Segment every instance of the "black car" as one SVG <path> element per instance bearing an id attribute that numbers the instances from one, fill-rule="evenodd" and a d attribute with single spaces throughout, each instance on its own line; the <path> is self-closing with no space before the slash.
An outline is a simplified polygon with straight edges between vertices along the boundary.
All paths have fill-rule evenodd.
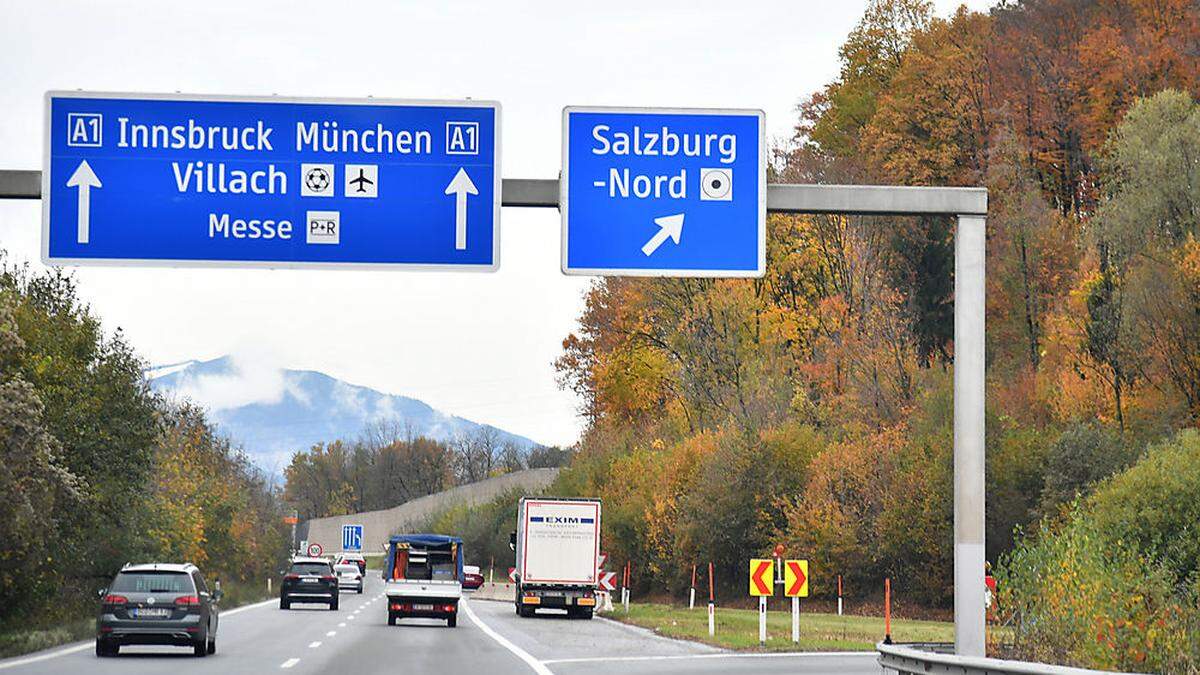
<path id="1" fill-rule="evenodd" d="M 121 647 L 127 645 L 168 645 L 193 647 L 194 656 L 201 657 L 215 653 L 219 611 L 217 606 L 222 594 L 219 589 L 210 592 L 207 583 L 197 567 L 191 564 L 154 563 L 150 564 L 125 565 L 115 577 L 108 588 L 101 591 L 101 605 L 98 618 L 95 649 L 98 657 L 116 656 Z"/>
<path id="2" fill-rule="evenodd" d="M 289 609 L 292 602 L 311 603 L 327 603 L 330 610 L 337 610 L 339 605 L 339 591 L 337 578 L 329 561 L 322 558 L 298 558 L 293 559 L 290 568 L 284 576 L 280 588 L 280 609 Z"/>

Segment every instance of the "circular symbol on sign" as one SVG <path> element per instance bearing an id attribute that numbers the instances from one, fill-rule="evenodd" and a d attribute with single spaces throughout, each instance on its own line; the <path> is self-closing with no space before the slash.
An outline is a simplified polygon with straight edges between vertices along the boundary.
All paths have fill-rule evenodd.
<path id="1" fill-rule="evenodd" d="M 314 167 L 308 171 L 305 177 L 305 184 L 312 192 L 323 192 L 327 190 L 331 183 L 331 178 L 328 172 L 324 169 L 320 167 Z"/>
<path id="2" fill-rule="evenodd" d="M 707 201 L 729 201 L 732 197 L 732 169 L 704 169 L 701 174 L 701 199 Z"/>
<path id="3" fill-rule="evenodd" d="M 307 551 L 310 556 L 314 557 L 318 557 L 322 555 L 323 551 L 322 546 L 318 543 L 311 543 L 309 546 Z"/>
<path id="4" fill-rule="evenodd" d="M 154 597 L 152 596 L 151 596 L 147 598 L 147 604 L 153 605 L 156 601 Z"/>

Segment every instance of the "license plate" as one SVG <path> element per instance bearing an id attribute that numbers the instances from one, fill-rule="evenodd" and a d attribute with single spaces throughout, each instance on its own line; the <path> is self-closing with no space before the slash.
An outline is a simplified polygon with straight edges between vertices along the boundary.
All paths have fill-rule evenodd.
<path id="1" fill-rule="evenodd" d="M 315 583 L 319 581 L 317 578 L 304 578 L 302 581 L 306 583 Z"/>
<path id="2" fill-rule="evenodd" d="M 434 609 L 434 605 L 430 604 L 414 604 L 414 610 L 419 611 L 431 611 Z"/>
<path id="3" fill-rule="evenodd" d="M 137 618 L 161 618 L 169 616 L 170 610 L 163 608 L 134 608 L 132 611 L 132 615 Z"/>

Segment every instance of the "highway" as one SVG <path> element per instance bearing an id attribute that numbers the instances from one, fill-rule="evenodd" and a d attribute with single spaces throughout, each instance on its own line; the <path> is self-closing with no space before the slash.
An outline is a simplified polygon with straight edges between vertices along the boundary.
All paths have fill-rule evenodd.
<path id="1" fill-rule="evenodd" d="M 222 612 L 216 655 L 196 659 L 188 649 L 165 647 L 125 647 L 117 658 L 96 658 L 91 641 L 0 661 L 0 672 L 5 674 L 104 673 L 122 674 L 255 673 L 439 673 L 574 675 L 620 672 L 624 675 L 635 673 L 880 673 L 874 654 L 735 654 L 698 644 L 667 639 L 644 630 L 605 620 L 579 621 L 556 616 L 518 619 L 510 603 L 481 600 L 467 601 L 461 605 L 458 627 L 450 630 L 442 621 L 404 620 L 397 626 L 387 626 L 381 579 L 370 578 L 365 594 L 343 594 L 339 612 L 315 605 L 296 605 L 292 611 L 280 611 L 276 600 Z"/>

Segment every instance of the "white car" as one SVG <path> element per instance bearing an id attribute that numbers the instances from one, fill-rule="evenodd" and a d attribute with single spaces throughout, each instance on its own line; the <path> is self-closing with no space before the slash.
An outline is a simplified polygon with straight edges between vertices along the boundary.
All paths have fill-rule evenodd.
<path id="1" fill-rule="evenodd" d="M 337 578 L 339 590 L 348 589 L 355 590 L 358 594 L 363 594 L 363 576 L 358 566 L 353 563 L 342 563 L 334 566 L 334 572 Z"/>

